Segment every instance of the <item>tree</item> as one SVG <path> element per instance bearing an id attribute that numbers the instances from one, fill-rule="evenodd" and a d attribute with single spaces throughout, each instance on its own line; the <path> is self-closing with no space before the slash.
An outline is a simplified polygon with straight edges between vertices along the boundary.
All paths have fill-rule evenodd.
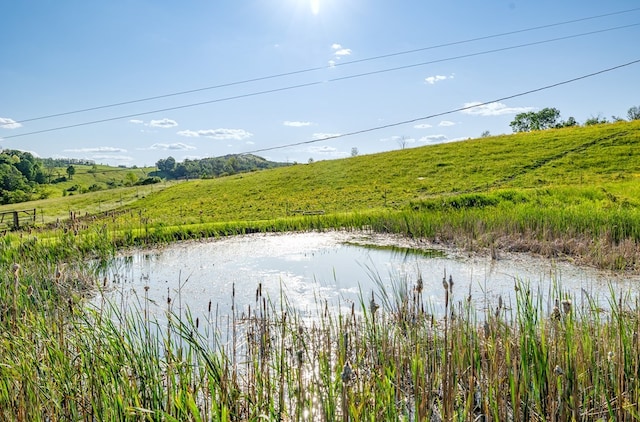
<path id="1" fill-rule="evenodd" d="M 76 172 L 76 170 L 74 166 L 73 165 L 69 165 L 66 170 L 66 172 L 70 180 L 74 177 L 73 176 Z"/>
<path id="2" fill-rule="evenodd" d="M 173 157 L 169 156 L 168 158 L 164 159 L 160 159 L 156 164 L 156 166 L 160 172 L 171 173 L 175 169 L 176 163 L 175 159 Z"/>
<path id="3" fill-rule="evenodd" d="M 565 121 L 563 121 L 557 124 L 556 127 L 556 128 L 565 127 L 572 127 L 577 126 L 579 125 L 575 118 L 571 116 Z"/>
<path id="4" fill-rule="evenodd" d="M 353 157 L 358 156 L 359 152 L 357 147 L 352 147 L 351 152 L 351 156 Z"/>
<path id="5" fill-rule="evenodd" d="M 585 121 L 584 126 L 590 126 L 608 123 L 607 119 L 603 117 L 600 115 L 596 116 L 592 116 Z"/>
<path id="6" fill-rule="evenodd" d="M 555 108 L 545 108 L 537 112 L 526 112 L 517 114 L 514 119 L 510 124 L 511 127 L 514 132 L 528 132 L 536 130 L 543 130 L 558 127 L 558 121 L 560 117 L 560 111 Z"/>
<path id="7" fill-rule="evenodd" d="M 409 140 L 408 136 L 404 136 L 404 135 L 398 138 L 397 139 L 398 145 L 399 145 L 401 149 L 405 149 Z"/>
<path id="8" fill-rule="evenodd" d="M 490 137 L 491 135 L 490 131 L 488 130 L 486 130 L 481 133 L 481 138 L 483 138 Z"/>
<path id="9" fill-rule="evenodd" d="M 640 120 L 640 107 L 638 106 L 634 106 L 628 109 L 627 116 L 629 120 Z"/>

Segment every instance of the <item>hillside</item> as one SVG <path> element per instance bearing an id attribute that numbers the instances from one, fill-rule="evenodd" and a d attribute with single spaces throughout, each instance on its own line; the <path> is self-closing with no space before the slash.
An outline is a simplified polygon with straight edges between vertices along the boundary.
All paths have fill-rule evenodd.
<path id="1" fill-rule="evenodd" d="M 586 127 L 577 127 L 491 137 L 306 164 L 295 165 L 213 179 L 191 180 L 176 184 L 164 183 L 150 187 L 125 187 L 62 197 L 64 192 L 75 185 L 87 188 L 95 183 L 105 188 L 112 184 L 122 185 L 127 177 L 143 178 L 153 169 L 128 169 L 98 166 L 97 170 L 87 166 L 78 166 L 74 179 L 48 187 L 52 198 L 0 207 L 0 211 L 37 208 L 42 220 L 65 219 L 71 209 L 80 214 L 99 212 L 120 207 L 142 211 L 151 219 L 170 225 L 220 221 L 260 220 L 284 217 L 300 210 L 323 210 L 326 214 L 381 209 L 399 209 L 414 202 L 442 196 L 513 188 L 538 188 L 567 186 L 588 188 L 599 186 L 635 205 L 639 199 L 637 183 L 640 172 L 640 120 Z"/>
<path id="2" fill-rule="evenodd" d="M 637 183 L 640 172 L 640 121 L 586 127 L 578 127 L 492 137 L 307 164 L 210 180 L 197 180 L 160 190 L 131 204 L 134 209 L 142 210 L 152 219 L 161 219 L 168 224 L 180 224 L 214 221 L 263 220 L 287 216 L 296 210 L 322 210 L 327 214 L 377 209 L 402 208 L 413 202 L 445 195 L 492 191 L 511 188 L 580 187 L 588 189 L 598 185 L 634 205 L 639 199 Z M 173 214 L 167 216 L 164 204 L 172 204 Z"/>

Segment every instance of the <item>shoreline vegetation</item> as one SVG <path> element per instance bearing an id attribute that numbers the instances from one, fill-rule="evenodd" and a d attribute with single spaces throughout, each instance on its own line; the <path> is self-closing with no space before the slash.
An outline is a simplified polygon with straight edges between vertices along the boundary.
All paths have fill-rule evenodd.
<path id="1" fill-rule="evenodd" d="M 549 310 L 523 280 L 517 283 L 515 304 L 493 303 L 478 311 L 468 301 L 452 302 L 454 280 L 443 278 L 446 315 L 436 318 L 425 303 L 419 278 L 363 299 L 350 315 L 323 313 L 312 320 L 301 320 L 282 292 L 281 303 L 268 303 L 257 286 L 255 307 L 247 314 L 217 315 L 214 303 L 206 320 L 177 307 L 175 297 L 167 297 L 166 325 L 149 319 L 142 296 L 136 313 L 108 303 L 97 309 L 88 308 L 85 298 L 108 286 L 109 280 L 97 280 L 90 258 L 103 263 L 123 248 L 166 244 L 174 241 L 260 232 L 323 230 L 361 230 L 488 253 L 496 259 L 503 251 L 532 253 L 623 273 L 640 272 L 640 122 L 630 122 L 497 137 L 282 168 L 217 179 L 182 182 L 138 193 L 130 188 L 113 194 L 128 197 L 126 205 L 104 202 L 96 213 L 90 194 L 49 200 L 50 206 L 39 204 L 42 223 L 21 232 L 7 232 L 0 240 L 0 419 L 24 421 L 67 420 L 352 420 L 634 420 L 640 418 L 640 345 L 640 307 L 635 299 L 611 292 L 607 311 L 592 303 L 580 307 L 558 286 L 552 290 L 557 305 Z M 322 210 L 323 214 L 301 215 L 292 210 Z"/>

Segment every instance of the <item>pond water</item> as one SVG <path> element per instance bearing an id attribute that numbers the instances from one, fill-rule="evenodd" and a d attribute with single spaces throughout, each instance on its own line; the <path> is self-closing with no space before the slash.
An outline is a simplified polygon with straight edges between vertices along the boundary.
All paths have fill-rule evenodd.
<path id="1" fill-rule="evenodd" d="M 393 284 L 405 283 L 411 290 L 420 276 L 424 282 L 423 299 L 434 313 L 443 312 L 444 302 L 442 278 L 451 276 L 454 282 L 453 301 L 465 300 L 470 294 L 477 310 L 495 304 L 500 296 L 507 305 L 513 300 L 516 280 L 528 283 L 532 291 L 546 297 L 555 287 L 571 296 L 576 304 L 586 301 L 586 294 L 605 302 L 611 297 L 610 288 L 617 293 L 638 294 L 640 277 L 635 276 L 621 277 L 560 262 L 519 254 L 503 255 L 498 259 L 454 250 L 426 248 L 423 244 L 410 242 L 405 239 L 364 233 L 340 232 L 309 233 L 259 234 L 210 240 L 175 243 L 162 249 L 136 250 L 113 260 L 106 272 L 110 287 L 101 294 L 123 307 L 132 306 L 132 302 L 149 297 L 153 314 L 161 315 L 167 307 L 167 298 L 171 298 L 174 310 L 188 307 L 195 316 L 209 311 L 210 303 L 219 315 L 230 315 L 233 301 L 235 311 L 241 313 L 256 307 L 256 293 L 258 288 L 276 304 L 284 294 L 292 307 L 302 314 L 314 315 L 325 303 L 348 313 L 353 303 L 360 310 L 361 296 L 367 305 L 373 293 L 381 304 L 381 285 L 390 292 Z"/>

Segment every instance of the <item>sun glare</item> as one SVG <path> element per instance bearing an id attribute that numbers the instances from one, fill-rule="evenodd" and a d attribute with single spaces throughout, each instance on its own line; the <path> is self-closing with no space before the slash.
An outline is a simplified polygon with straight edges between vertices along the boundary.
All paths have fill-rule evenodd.
<path id="1" fill-rule="evenodd" d="M 310 0 L 311 10 L 314 15 L 316 15 L 319 13 L 320 5 L 320 0 Z"/>

